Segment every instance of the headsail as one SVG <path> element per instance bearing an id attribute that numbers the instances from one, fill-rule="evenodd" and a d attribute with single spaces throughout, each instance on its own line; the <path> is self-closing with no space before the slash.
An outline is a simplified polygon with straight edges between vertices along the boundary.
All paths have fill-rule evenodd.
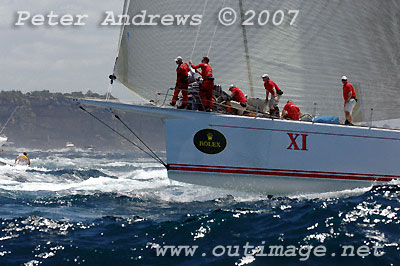
<path id="1" fill-rule="evenodd" d="M 180 54 L 187 61 L 191 59 L 195 62 L 200 62 L 201 57 L 207 54 L 211 44 L 210 63 L 213 67 L 216 83 L 221 84 L 226 89 L 229 84 L 234 83 L 246 93 L 263 99 L 265 92 L 260 76 L 266 72 L 284 91 L 284 96 L 295 101 L 305 113 L 313 113 L 314 103 L 318 104 L 317 111 L 323 114 L 342 115 L 343 105 L 340 77 L 347 74 L 349 81 L 359 84 L 363 93 L 363 105 L 365 109 L 374 108 L 374 119 L 386 119 L 400 116 L 398 90 L 400 79 L 399 49 L 400 45 L 400 18 L 398 14 L 400 7 L 399 1 L 356 0 L 321 1 L 313 0 L 254 0 L 250 1 L 234 0 L 219 0 L 197 1 L 175 0 L 163 1 L 131 0 L 127 9 L 131 24 L 124 27 L 116 67 L 116 75 L 123 84 L 147 99 L 153 99 L 157 92 L 173 86 L 175 78 L 175 64 L 173 59 Z M 222 9 L 228 7 L 236 13 L 237 21 L 230 26 L 224 26 L 220 21 Z M 195 15 L 201 15 L 205 9 L 198 38 L 194 46 L 199 27 Z M 135 22 L 154 23 L 159 25 L 132 25 L 132 20 L 136 16 Z M 226 13 L 224 18 L 228 19 L 233 18 L 233 13 Z M 173 25 L 162 25 L 162 16 L 167 18 L 163 21 Z M 254 25 L 242 26 L 241 22 Z M 189 58 L 194 50 L 193 58 Z"/>

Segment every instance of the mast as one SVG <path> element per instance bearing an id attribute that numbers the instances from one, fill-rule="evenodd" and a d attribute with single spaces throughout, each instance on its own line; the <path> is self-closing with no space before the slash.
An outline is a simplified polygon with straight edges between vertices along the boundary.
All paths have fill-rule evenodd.
<path id="1" fill-rule="evenodd" d="M 254 89 L 252 77 L 250 59 L 248 45 L 247 35 L 245 26 L 243 25 L 244 19 L 244 13 L 243 9 L 242 0 L 239 0 L 240 15 L 241 19 L 240 18 L 242 31 L 244 45 L 245 51 L 245 55 L 247 67 L 249 83 L 250 87 L 250 95 L 251 97 L 255 97 L 254 93 Z"/>

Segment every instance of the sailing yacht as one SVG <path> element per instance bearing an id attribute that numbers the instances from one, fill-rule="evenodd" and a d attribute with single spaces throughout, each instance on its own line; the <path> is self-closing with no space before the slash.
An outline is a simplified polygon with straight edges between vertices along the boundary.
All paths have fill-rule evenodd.
<path id="1" fill-rule="evenodd" d="M 125 1 L 123 14 L 131 18 L 121 28 L 119 53 L 113 70 L 117 80 L 153 104 L 137 105 L 91 100 L 79 100 L 80 104 L 98 106 L 161 118 L 164 122 L 166 142 L 168 177 L 173 180 L 206 186 L 277 195 L 293 195 L 304 193 L 336 191 L 400 181 L 400 130 L 372 128 L 372 121 L 400 117 L 398 103 L 400 76 L 398 49 L 400 45 L 400 22 L 398 18 L 399 5 L 394 1 L 380 1 L 364 0 L 340 1 L 256 0 L 252 1 L 232 0 L 211 0 L 192 2 L 181 0 L 160 1 L 132 0 Z M 251 98 L 266 99 L 261 76 L 267 72 L 284 92 L 281 103 L 291 98 L 304 113 L 343 116 L 343 105 L 341 76 L 346 75 L 357 90 L 359 115 L 356 119 L 369 122 L 367 127 L 284 120 L 265 117 L 236 116 L 219 113 L 208 113 L 195 110 L 177 110 L 158 103 L 156 97 L 175 85 L 175 59 L 178 55 L 197 64 L 203 56 L 208 56 L 214 71 L 215 83 L 226 90 L 232 82 Z M 152 26 L 138 26 L 134 19 L 147 14 L 159 14 L 159 20 L 152 20 Z M 181 17 L 189 18 L 194 15 L 201 16 L 201 25 L 182 25 Z M 162 25 L 165 15 L 169 24 Z"/>
<path id="2" fill-rule="evenodd" d="M 7 137 L 5 136 L 0 136 L 0 149 L 7 141 Z"/>
<path id="3" fill-rule="evenodd" d="M 17 106 L 10 115 L 5 123 L 2 128 L 0 132 L 0 148 L 7 142 L 8 138 L 3 134 L 4 130 L 8 124 L 12 117 L 18 109 L 19 107 Z"/>

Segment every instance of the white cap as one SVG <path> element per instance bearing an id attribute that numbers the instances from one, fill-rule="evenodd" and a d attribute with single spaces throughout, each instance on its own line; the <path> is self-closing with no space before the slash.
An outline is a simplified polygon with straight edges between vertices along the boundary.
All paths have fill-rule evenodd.
<path id="1" fill-rule="evenodd" d="M 269 80 L 269 75 L 267 74 L 263 74 L 262 76 L 263 80 L 264 78 L 268 78 Z"/>
<path id="2" fill-rule="evenodd" d="M 178 56 L 175 60 L 175 62 L 183 62 L 183 58 L 180 56 Z"/>
<path id="3" fill-rule="evenodd" d="M 229 89 L 231 89 L 235 87 L 234 83 L 233 85 L 232 83 L 229 87 Z"/>
<path id="4" fill-rule="evenodd" d="M 347 76 L 342 76 L 341 80 L 342 79 L 343 80 L 347 80 Z"/>

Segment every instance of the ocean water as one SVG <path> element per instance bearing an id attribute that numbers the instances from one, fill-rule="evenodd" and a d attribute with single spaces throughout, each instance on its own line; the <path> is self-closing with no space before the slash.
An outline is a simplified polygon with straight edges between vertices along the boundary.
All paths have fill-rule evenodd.
<path id="1" fill-rule="evenodd" d="M 186 184 L 168 180 L 166 169 L 137 152 L 92 152 L 60 150 L 56 151 L 28 151 L 32 162 L 31 168 L 7 166 L 0 166 L 0 265 L 322 265 L 400 265 L 400 213 L 399 186 L 395 184 L 326 194 L 305 195 L 297 197 L 273 197 L 235 192 Z M 16 152 L 7 152 L 1 155 L 3 160 L 11 163 L 16 156 Z"/>

